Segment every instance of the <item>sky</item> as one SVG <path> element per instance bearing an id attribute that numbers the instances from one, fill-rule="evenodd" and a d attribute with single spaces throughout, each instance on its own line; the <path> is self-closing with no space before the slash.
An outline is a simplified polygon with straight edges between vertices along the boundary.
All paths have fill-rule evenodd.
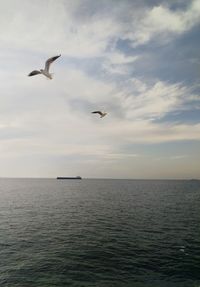
<path id="1" fill-rule="evenodd" d="M 176 179 L 200 178 L 200 36 L 200 0 L 102 0 L 98 1 L 90 0 L 0 0 L 0 112 L 0 177 L 35 177 L 80 176 L 92 178 Z M 50 80 L 41 75 L 26 77 L 33 70 L 43 68 L 47 58 L 61 54 L 61 57 L 52 64 L 51 69 L 54 79 Z M 102 110 L 109 113 L 102 120 L 95 114 L 90 113 L 95 110 Z"/>

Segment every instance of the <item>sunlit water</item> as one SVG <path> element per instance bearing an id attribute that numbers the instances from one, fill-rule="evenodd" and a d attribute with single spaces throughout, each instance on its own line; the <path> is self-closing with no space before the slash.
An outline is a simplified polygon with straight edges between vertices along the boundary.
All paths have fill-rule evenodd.
<path id="1" fill-rule="evenodd" d="M 17 287 L 91 286 L 112 287 L 124 286 L 147 287 L 171 287 L 200 286 L 200 182 L 194 181 L 157 181 L 123 180 L 74 180 L 34 179 L 0 179 L 0 287 Z"/>

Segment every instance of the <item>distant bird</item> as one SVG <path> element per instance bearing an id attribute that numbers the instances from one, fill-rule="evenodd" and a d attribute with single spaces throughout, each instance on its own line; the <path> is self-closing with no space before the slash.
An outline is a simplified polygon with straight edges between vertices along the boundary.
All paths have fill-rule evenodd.
<path id="1" fill-rule="evenodd" d="M 45 69 L 35 70 L 28 74 L 28 76 L 34 76 L 39 74 L 43 74 L 45 76 L 50 79 L 52 79 L 52 75 L 53 74 L 49 73 L 49 69 L 51 64 L 52 63 L 58 58 L 62 55 L 57 55 L 59 56 L 55 56 L 48 59 L 45 63 Z"/>
<path id="2" fill-rule="evenodd" d="M 102 118 L 106 116 L 108 114 L 106 112 L 98 111 L 93 111 L 92 113 L 101 115 L 100 116 L 100 118 Z"/>

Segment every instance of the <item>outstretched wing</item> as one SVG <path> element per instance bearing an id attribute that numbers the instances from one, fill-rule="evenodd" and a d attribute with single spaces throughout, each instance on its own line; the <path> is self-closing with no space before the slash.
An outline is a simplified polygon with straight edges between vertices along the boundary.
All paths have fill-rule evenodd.
<path id="1" fill-rule="evenodd" d="M 102 112 L 100 111 L 93 111 L 92 113 L 96 114 L 94 113 L 96 113 L 100 115 L 102 115 Z"/>
<path id="2" fill-rule="evenodd" d="M 48 59 L 45 64 L 45 69 L 48 73 L 49 71 L 49 70 L 51 63 L 53 63 L 56 59 L 60 57 L 62 55 L 57 55 L 59 56 L 55 56 Z"/>
<path id="3" fill-rule="evenodd" d="M 41 74 L 41 72 L 37 70 L 36 70 L 32 71 L 32 72 L 28 74 L 28 76 L 32 76 L 36 75 Z"/>

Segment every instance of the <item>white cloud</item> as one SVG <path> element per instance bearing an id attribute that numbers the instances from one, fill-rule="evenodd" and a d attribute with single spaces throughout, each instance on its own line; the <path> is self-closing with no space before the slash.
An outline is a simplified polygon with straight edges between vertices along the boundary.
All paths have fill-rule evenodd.
<path id="1" fill-rule="evenodd" d="M 72 1 L 56 1 L 45 0 L 41 3 L 37 1 L 8 1 L 6 2 L 1 2 L 0 5 L 1 10 L 0 35 L 0 41 L 5 48 L 10 48 L 14 45 L 17 48 L 27 50 L 38 51 L 45 54 L 62 52 L 62 54 L 79 58 L 84 57 L 95 57 L 99 56 L 104 52 L 112 38 L 118 34 L 120 27 L 118 23 L 113 23 L 112 19 L 106 17 L 103 19 L 90 17 L 82 22 L 79 22 L 77 13 L 79 12 L 81 1 L 77 0 L 73 6 L 70 2 Z"/>
<path id="2" fill-rule="evenodd" d="M 194 0 L 188 4 L 187 10 L 172 11 L 169 7 L 161 5 L 155 6 L 151 9 L 144 12 L 144 15 L 141 20 L 134 22 L 134 31 L 128 31 L 126 37 L 131 40 L 133 45 L 138 45 L 146 43 L 155 37 L 160 36 L 162 40 L 167 40 L 173 36 L 177 34 L 181 34 L 191 29 L 195 25 L 197 25 L 200 21 L 200 4 L 199 0 Z"/>
<path id="3" fill-rule="evenodd" d="M 133 78 L 133 79 L 125 81 L 123 85 L 120 86 L 117 96 L 120 103 L 121 109 L 123 109 L 126 118 L 130 120 L 148 119 L 150 120 L 154 119 L 158 119 L 173 111 L 177 110 L 181 111 L 190 107 L 190 102 L 196 101 L 197 104 L 199 101 L 199 97 L 192 93 L 192 89 L 187 87 L 180 83 L 172 84 L 160 81 L 153 83 L 143 82 L 139 79 Z"/>
<path id="4" fill-rule="evenodd" d="M 92 12 L 88 4 L 85 8 L 85 3 L 95 3 L 88 1 L 46 1 L 8 0 L 0 3 L 0 39 L 2 48 L 0 57 L 1 61 L 0 76 L 1 80 L 0 87 L 1 91 L 0 104 L 0 156 L 1 160 L 0 175 L 4 174 L 5 164 L 9 173 L 9 165 L 15 166 L 14 174 L 21 174 L 26 173 L 26 169 L 35 174 L 43 174 L 53 175 L 56 169 L 61 170 L 69 164 L 73 171 L 77 170 L 77 165 L 84 170 L 88 169 L 93 175 L 98 174 L 97 167 L 102 175 L 117 174 L 125 174 L 123 164 L 127 162 L 126 173 L 132 162 L 144 160 L 142 153 L 134 152 L 128 152 L 124 146 L 137 143 L 148 144 L 184 140 L 200 140 L 200 124 L 166 124 L 152 121 L 161 118 L 171 112 L 188 108 L 194 100 L 199 104 L 199 98 L 193 93 L 191 88 L 181 83 L 168 83 L 158 79 L 138 78 L 133 76 L 135 65 L 145 60 L 140 56 L 132 54 L 116 44 L 119 39 L 128 39 L 134 44 L 146 43 L 158 35 L 166 32 L 171 35 L 183 33 L 195 25 L 199 20 L 199 6 L 198 1 L 194 1 L 184 10 L 174 12 L 168 6 L 159 6 L 151 9 L 146 7 L 132 7 L 132 2 L 126 1 L 114 6 L 111 15 L 100 5 L 101 9 Z M 28 78 L 27 74 L 33 69 L 42 67 L 47 56 L 51 56 L 60 52 L 63 56 L 52 65 L 54 80 L 48 81 L 42 76 Z M 109 112 L 108 116 L 101 120 L 90 113 L 94 109 L 102 109 Z M 110 5 L 114 3 L 105 1 L 103 5 Z M 40 158 L 48 161 L 42 164 Z M 88 163 L 93 164 L 89 170 Z M 49 163 L 56 167 L 48 167 Z"/>
<path id="5" fill-rule="evenodd" d="M 123 65 L 121 64 L 129 64 L 134 62 L 140 57 L 136 56 L 127 56 L 121 52 L 112 52 L 114 53 L 110 53 L 106 55 L 110 63 L 113 64 L 117 65 L 119 64 Z"/>
<path id="6" fill-rule="evenodd" d="M 175 156 L 168 157 L 172 160 L 180 160 L 185 158 L 189 156 L 185 155 L 173 155 Z"/>
<path id="7" fill-rule="evenodd" d="M 143 44 L 147 42 L 157 35 L 166 36 L 172 34 L 180 34 L 189 30 L 200 21 L 200 5 L 198 0 L 192 1 L 185 10 L 172 11 L 169 7 L 161 5 L 148 9 L 142 5 L 138 7 L 126 1 L 112 10 L 112 14 L 105 13 L 104 6 L 112 7 L 113 1 L 106 3 L 102 2 L 102 6 L 94 14 L 90 9 L 90 1 L 85 4 L 88 12 L 85 17 L 81 17 L 85 9 L 84 3 L 79 0 L 73 1 L 58 1 L 45 0 L 41 2 L 37 1 L 13 0 L 10 0 L 0 3 L 0 39 L 2 47 L 11 49 L 13 46 L 17 49 L 21 49 L 48 54 L 57 53 L 78 58 L 89 57 L 98 57 L 103 56 L 108 49 L 114 52 L 109 56 L 113 64 L 129 63 L 136 59 L 124 56 L 113 50 L 118 39 L 127 39 L 131 41 L 133 45 Z"/>
<path id="8" fill-rule="evenodd" d="M 132 72 L 133 72 L 134 68 L 134 62 L 139 59 L 139 56 L 128 56 L 122 53 L 123 52 L 119 52 L 113 51 L 115 52 L 112 52 L 105 54 L 105 59 L 103 63 L 103 70 L 107 72 L 107 73 L 114 74 L 127 75 Z"/>
<path id="9" fill-rule="evenodd" d="M 151 122 L 143 121 L 134 121 L 136 122 L 128 121 L 119 121 L 115 123 L 115 125 L 111 124 L 104 128 L 104 132 L 111 138 L 113 142 L 128 143 L 140 143 L 144 144 L 155 143 L 159 143 L 190 140 L 200 140 L 200 124 L 191 125 L 183 124 L 156 124 Z"/>

